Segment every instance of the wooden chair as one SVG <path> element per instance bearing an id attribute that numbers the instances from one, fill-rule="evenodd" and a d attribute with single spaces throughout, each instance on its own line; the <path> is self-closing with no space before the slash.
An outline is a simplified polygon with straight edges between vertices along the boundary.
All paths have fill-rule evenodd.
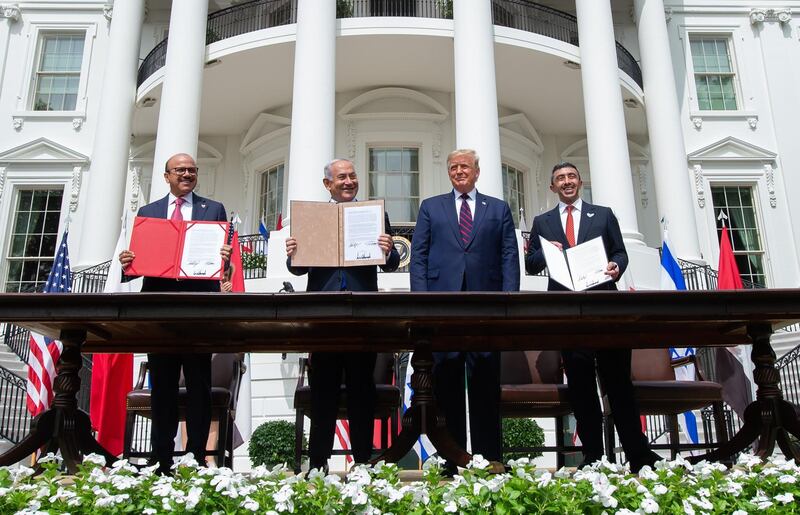
<path id="1" fill-rule="evenodd" d="M 668 421 L 669 443 L 650 445 L 654 449 L 669 449 L 673 460 L 682 449 L 715 447 L 728 439 L 723 407 L 722 388 L 720 384 L 705 380 L 693 356 L 689 356 L 671 361 L 669 349 L 633 349 L 632 354 L 632 369 L 631 374 L 636 398 L 642 415 L 665 415 Z M 708 406 L 712 407 L 718 442 L 706 444 L 681 444 L 678 420 L 678 416 L 687 411 L 700 409 Z M 613 415 L 610 411 L 607 397 L 603 397 L 605 424 L 606 449 L 615 449 L 615 440 L 613 425 Z M 694 363 L 697 381 L 676 381 L 674 368 Z"/>
<path id="2" fill-rule="evenodd" d="M 393 440 L 397 435 L 402 403 L 400 383 L 405 378 L 399 378 L 399 359 L 396 353 L 378 353 L 374 371 L 374 377 L 376 388 L 375 419 L 381 421 L 381 452 L 389 447 L 389 435 Z M 309 453 L 303 444 L 305 430 L 305 418 L 311 416 L 311 388 L 306 383 L 306 377 L 310 365 L 307 358 L 299 358 L 299 375 L 294 397 L 294 407 L 296 411 L 294 471 L 298 474 L 301 470 L 302 455 Z M 341 384 L 337 419 L 347 419 L 346 394 L 344 385 Z M 350 450 L 334 450 L 333 455 L 348 455 Z"/>
<path id="3" fill-rule="evenodd" d="M 233 467 L 234 423 L 241 379 L 245 371 L 244 354 L 219 353 L 212 356 L 212 389 L 211 393 L 212 421 L 219 421 L 218 439 L 216 449 L 206 450 L 206 456 L 215 456 L 217 465 Z M 136 385 L 132 391 L 128 393 L 126 401 L 127 409 L 123 454 L 123 458 L 151 458 L 152 452 L 148 422 L 152 416 L 150 400 L 151 391 L 145 384 L 149 363 L 143 362 L 140 367 Z M 179 421 L 186 421 L 186 411 L 187 393 L 181 377 L 178 400 Z M 183 455 L 186 451 L 176 451 L 174 455 Z"/>
<path id="4" fill-rule="evenodd" d="M 581 451 L 581 447 L 565 445 L 564 417 L 572 412 L 568 396 L 567 386 L 563 381 L 563 374 L 560 351 L 514 351 L 501 353 L 501 418 L 555 418 L 556 430 L 556 445 L 521 449 L 503 449 L 507 451 L 556 452 L 557 464 L 559 468 L 563 466 L 565 452 Z"/>

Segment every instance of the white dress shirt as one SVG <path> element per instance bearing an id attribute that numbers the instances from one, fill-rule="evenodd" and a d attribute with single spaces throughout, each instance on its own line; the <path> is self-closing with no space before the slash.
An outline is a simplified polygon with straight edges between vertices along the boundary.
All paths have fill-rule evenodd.
<path id="1" fill-rule="evenodd" d="M 577 243 L 582 209 L 582 199 L 578 198 L 572 205 L 574 208 L 572 213 L 574 228 L 574 234 L 576 243 Z M 559 210 L 562 228 L 566 236 L 567 205 L 569 205 L 559 200 Z"/>
<path id="2" fill-rule="evenodd" d="M 469 198 L 467 200 L 468 205 L 474 221 L 475 216 L 476 198 L 477 191 L 474 187 L 468 194 Z M 454 189 L 453 192 L 457 217 L 457 221 L 460 221 L 460 211 L 462 202 L 465 201 L 461 197 L 462 193 L 461 193 Z"/>
<path id="3" fill-rule="evenodd" d="M 190 192 L 182 197 L 184 201 L 181 207 L 181 214 L 184 221 L 188 221 L 192 220 L 193 200 L 193 193 Z M 169 194 L 168 203 L 167 219 L 171 219 L 173 213 L 175 208 L 175 201 L 177 197 L 170 192 Z"/>

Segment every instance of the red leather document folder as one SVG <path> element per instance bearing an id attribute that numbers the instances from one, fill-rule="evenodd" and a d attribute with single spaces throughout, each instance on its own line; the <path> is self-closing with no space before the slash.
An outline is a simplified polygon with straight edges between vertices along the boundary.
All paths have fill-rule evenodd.
<path id="1" fill-rule="evenodd" d="M 190 271 L 182 270 L 181 265 L 188 231 L 193 227 L 213 225 L 219 228 L 222 243 L 229 227 L 227 222 L 185 221 L 174 221 L 158 218 L 136 217 L 129 247 L 131 251 L 135 254 L 135 258 L 125 272 L 126 275 L 180 279 L 207 279 L 220 280 L 223 268 L 221 263 L 219 269 L 205 270 L 200 274 Z"/>

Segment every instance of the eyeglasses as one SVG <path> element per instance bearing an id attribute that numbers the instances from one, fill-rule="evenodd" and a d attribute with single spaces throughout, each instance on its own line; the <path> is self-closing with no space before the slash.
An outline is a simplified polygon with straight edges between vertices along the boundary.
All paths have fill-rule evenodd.
<path id="1" fill-rule="evenodd" d="M 176 167 L 168 170 L 169 173 L 173 173 L 178 176 L 183 175 L 196 175 L 199 169 L 196 167 Z"/>

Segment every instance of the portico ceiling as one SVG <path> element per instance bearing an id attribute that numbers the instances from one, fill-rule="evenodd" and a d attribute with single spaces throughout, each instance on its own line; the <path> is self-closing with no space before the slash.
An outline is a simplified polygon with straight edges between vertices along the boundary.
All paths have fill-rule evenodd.
<path id="1" fill-rule="evenodd" d="M 206 135 L 243 134 L 260 112 L 278 112 L 283 116 L 290 116 L 294 60 L 294 43 L 290 41 L 249 44 L 247 51 L 227 47 L 225 39 L 211 46 L 208 60 L 219 59 L 218 63 L 205 67 L 200 132 Z M 336 92 L 361 92 L 380 87 L 393 86 L 452 93 L 454 89 L 453 39 L 439 35 L 371 33 L 363 31 L 346 31 L 337 40 Z M 564 56 L 515 45 L 499 43 L 495 46 L 497 96 L 500 106 L 526 115 L 541 134 L 578 135 L 585 133 L 580 71 L 566 66 Z M 161 88 L 158 82 L 150 90 L 140 90 L 134 125 L 135 135 L 153 135 L 156 131 Z M 625 109 L 628 133 L 637 136 L 645 133 L 644 109 Z M 140 107 L 144 96 L 157 100 L 153 107 Z M 476 72 L 474 80 L 488 80 Z M 623 88 L 625 97 L 632 97 L 631 92 Z"/>

